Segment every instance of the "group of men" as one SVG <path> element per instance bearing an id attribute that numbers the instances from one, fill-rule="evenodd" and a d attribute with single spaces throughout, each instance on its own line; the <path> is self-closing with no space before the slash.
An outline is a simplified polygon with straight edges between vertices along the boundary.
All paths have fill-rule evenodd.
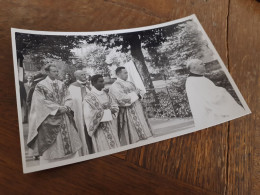
<path id="1" fill-rule="evenodd" d="M 48 65 L 45 69 L 47 77 L 36 85 L 32 97 L 29 119 L 29 132 L 27 144 L 30 149 L 31 155 L 40 157 L 40 163 L 48 163 L 73 158 L 107 150 L 134 143 L 152 137 L 152 132 L 140 102 L 143 97 L 144 93 L 131 82 L 127 81 L 128 77 L 128 73 L 124 66 L 116 69 L 117 80 L 110 87 L 105 89 L 104 79 L 102 75 L 98 74 L 91 76 L 89 83 L 87 72 L 78 69 L 74 74 L 77 81 L 69 85 L 58 80 L 58 68 L 54 65 Z M 213 82 L 204 76 L 206 72 L 205 64 L 201 60 L 195 59 L 187 61 L 187 68 L 190 72 L 186 81 L 186 90 L 191 110 L 196 128 L 205 128 L 223 122 L 238 113 L 244 112 L 244 108 L 238 104 L 225 88 L 216 86 Z"/>
<path id="2" fill-rule="evenodd" d="M 116 70 L 117 79 L 110 87 L 105 89 L 105 85 L 103 76 L 98 74 L 92 76 L 89 83 L 87 72 L 78 69 L 74 74 L 77 81 L 68 86 L 58 79 L 59 72 L 55 65 L 49 65 L 44 68 L 48 76 L 36 85 L 33 93 L 29 117 L 29 131 L 27 143 L 31 156 L 40 156 L 40 164 L 43 164 L 73 158 L 107 150 L 134 143 L 147 139 L 152 136 L 152 132 L 146 118 L 140 101 L 144 94 L 132 83 L 127 81 L 128 75 L 127 70 L 123 67 L 118 67 Z"/>

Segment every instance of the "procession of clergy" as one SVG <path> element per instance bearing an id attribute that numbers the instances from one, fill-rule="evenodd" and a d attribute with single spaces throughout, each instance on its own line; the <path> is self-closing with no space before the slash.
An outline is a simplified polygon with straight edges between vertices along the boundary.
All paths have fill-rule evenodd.
<path id="1" fill-rule="evenodd" d="M 103 76 L 98 74 L 91 76 L 91 86 L 88 81 L 86 71 L 79 70 L 74 73 L 77 81 L 67 86 L 61 81 L 57 80 L 59 73 L 56 65 L 48 65 L 44 68 L 48 76 L 37 84 L 33 93 L 29 117 L 29 131 L 27 143 L 31 155 L 40 157 L 40 164 L 74 158 L 107 150 L 149 139 L 153 134 L 140 102 L 144 94 L 133 82 L 127 81 L 128 77 L 128 72 L 125 67 L 118 67 L 115 72 L 118 79 L 107 89 L 104 88 L 104 81 Z M 243 109 L 231 96 L 224 88 L 216 86 L 213 82 L 203 76 L 206 70 L 202 61 L 198 60 L 192 60 L 186 64 L 190 72 L 186 82 L 186 90 L 194 120 L 196 126 L 204 125 L 206 121 L 210 125 L 216 122 L 232 115 L 232 113 L 241 112 Z"/>
<path id="2" fill-rule="evenodd" d="M 89 84 L 86 71 L 81 70 L 77 70 L 74 74 L 77 80 L 68 87 L 61 81 L 57 80 L 59 73 L 56 65 L 48 65 L 44 68 L 48 76 L 36 85 L 33 94 L 29 117 L 29 131 L 27 144 L 30 149 L 29 153 L 33 156 L 40 156 L 40 164 L 63 160 L 103 151 L 138 142 L 138 141 L 147 139 L 153 135 L 144 113 L 140 100 L 144 96 L 143 92 L 139 89 L 131 82 L 127 81 L 128 73 L 125 67 L 118 67 L 116 70 L 117 79 L 108 89 L 104 89 L 104 80 L 103 76 L 98 74 L 91 76 L 91 85 Z"/>

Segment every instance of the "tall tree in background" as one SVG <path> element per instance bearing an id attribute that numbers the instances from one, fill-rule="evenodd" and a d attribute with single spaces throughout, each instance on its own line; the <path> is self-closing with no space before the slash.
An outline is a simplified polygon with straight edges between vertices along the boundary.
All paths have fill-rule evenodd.
<path id="1" fill-rule="evenodd" d="M 133 32 L 129 33 L 116 34 L 102 35 L 96 35 L 90 38 L 87 42 L 90 43 L 94 43 L 99 44 L 108 48 L 112 48 L 117 47 L 120 51 L 125 53 L 130 51 L 132 58 L 139 73 L 143 81 L 146 88 L 151 91 L 156 102 L 159 102 L 155 92 L 154 86 L 148 69 L 145 60 L 142 50 L 142 48 L 155 48 L 159 46 L 166 41 L 168 36 L 172 36 L 173 34 L 178 32 L 182 27 L 178 24 L 174 25 L 168 26 L 167 27 L 151 29 L 151 30 Z"/>

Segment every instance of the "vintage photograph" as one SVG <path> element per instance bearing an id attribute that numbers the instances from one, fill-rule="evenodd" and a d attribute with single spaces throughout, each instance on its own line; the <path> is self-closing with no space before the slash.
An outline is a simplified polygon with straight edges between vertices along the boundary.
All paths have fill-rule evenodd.
<path id="1" fill-rule="evenodd" d="M 91 159 L 148 144 L 193 132 L 249 114 L 250 110 L 215 49 L 196 17 L 193 15 L 185 18 L 161 24 L 133 29 L 96 32 L 55 32 L 12 29 L 12 39 L 20 134 L 24 173 L 46 169 Z"/>

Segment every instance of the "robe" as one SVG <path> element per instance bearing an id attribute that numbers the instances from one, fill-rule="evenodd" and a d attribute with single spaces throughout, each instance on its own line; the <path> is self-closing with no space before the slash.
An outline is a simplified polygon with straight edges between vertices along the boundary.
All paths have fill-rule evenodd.
<path id="1" fill-rule="evenodd" d="M 83 110 L 83 100 L 85 95 L 90 92 L 90 87 L 81 85 L 80 83 L 76 81 L 77 82 L 72 83 L 69 88 L 69 91 L 71 95 L 72 101 L 73 103 L 71 108 L 74 112 L 74 117 L 77 128 L 82 142 L 82 147 L 78 154 L 81 156 L 86 155 L 92 153 L 92 143 L 91 139 L 88 135 L 85 124 L 84 125 Z"/>
<path id="2" fill-rule="evenodd" d="M 212 81 L 207 78 L 203 76 L 198 76 L 194 75 L 188 77 L 186 81 L 186 90 L 188 98 L 189 103 L 193 117 L 194 121 L 196 127 L 202 127 L 200 128 L 206 127 L 220 123 L 225 121 L 238 114 L 239 115 L 245 111 L 223 87 L 219 87 L 215 85 Z"/>
<path id="3" fill-rule="evenodd" d="M 118 111 L 118 106 L 113 100 L 107 93 L 103 91 L 98 91 L 93 86 L 91 92 L 87 94 L 84 100 L 84 117 L 88 133 L 90 137 L 91 135 L 94 151 L 99 152 L 115 148 L 120 147 L 120 144 L 118 136 L 118 132 L 117 128 L 116 119 Z M 105 110 L 113 110 L 116 112 L 113 114 L 111 114 L 112 120 L 106 121 L 101 121 L 104 117 Z"/>
<path id="4" fill-rule="evenodd" d="M 76 127 L 73 117 L 73 113 L 69 112 L 61 114 L 58 110 L 60 106 L 64 106 L 65 105 L 69 107 L 71 106 L 71 101 L 69 93 L 66 87 L 62 83 L 61 81 L 56 80 L 56 83 L 53 83 L 50 78 L 47 78 L 38 83 L 36 86 L 32 97 L 31 110 L 29 117 L 29 131 L 28 135 L 27 144 L 33 153 L 32 156 L 39 156 L 47 162 L 59 161 L 75 155 L 82 145 Z"/>
<path id="5" fill-rule="evenodd" d="M 29 92 L 29 91 L 33 84 L 33 82 L 28 83 L 30 82 L 28 82 L 24 84 L 24 85 L 26 92 L 27 96 Z"/>
<path id="6" fill-rule="evenodd" d="M 118 78 L 110 87 L 109 92 L 115 100 L 119 107 L 118 122 L 119 138 L 121 145 L 126 145 L 130 144 L 135 143 L 141 140 L 144 140 L 152 136 L 152 132 L 146 116 L 145 115 L 143 108 L 136 93 L 135 92 L 136 88 L 134 84 L 128 81 L 124 81 Z"/>
<path id="7" fill-rule="evenodd" d="M 30 90 L 33 84 L 31 81 L 30 83 L 28 82 L 24 84 L 24 85 L 26 92 L 26 104 L 24 104 L 25 111 L 24 120 L 23 119 L 24 123 L 27 123 L 28 122 L 28 118 L 30 110 L 30 105 L 27 104 L 27 98 Z"/>

